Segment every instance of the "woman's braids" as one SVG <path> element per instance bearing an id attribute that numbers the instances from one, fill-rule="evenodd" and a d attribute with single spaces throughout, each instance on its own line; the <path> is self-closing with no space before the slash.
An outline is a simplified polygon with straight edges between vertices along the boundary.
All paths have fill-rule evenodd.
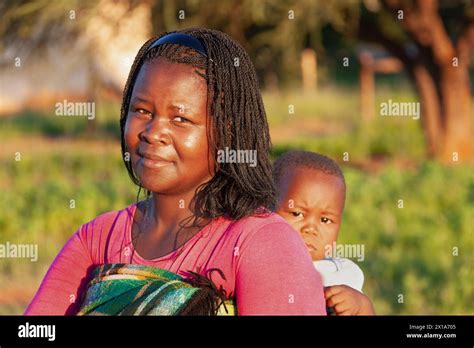
<path id="1" fill-rule="evenodd" d="M 271 143 L 268 125 L 255 70 L 249 56 L 241 46 L 229 36 L 219 31 L 200 28 L 192 28 L 179 31 L 201 40 L 207 51 L 207 58 L 189 47 L 172 44 L 163 44 L 146 51 L 158 38 L 171 33 L 165 33 L 146 42 L 139 51 L 133 64 L 124 90 L 120 121 L 122 153 L 128 173 L 135 184 L 140 185 L 139 180 L 133 170 L 131 161 L 127 161 L 125 155 L 127 151 L 124 136 L 124 131 L 133 87 L 140 68 L 144 62 L 163 57 L 173 62 L 191 65 L 196 68 L 195 72 L 206 79 L 208 87 L 207 124 L 210 151 L 213 151 L 216 170 L 214 177 L 196 190 L 193 205 L 195 219 L 210 219 L 222 216 L 235 220 L 251 215 L 268 212 L 274 204 L 275 193 L 269 156 Z M 218 150 L 233 149 L 234 150 L 256 150 L 257 165 L 252 167 L 247 163 L 220 163 L 216 161 Z"/>

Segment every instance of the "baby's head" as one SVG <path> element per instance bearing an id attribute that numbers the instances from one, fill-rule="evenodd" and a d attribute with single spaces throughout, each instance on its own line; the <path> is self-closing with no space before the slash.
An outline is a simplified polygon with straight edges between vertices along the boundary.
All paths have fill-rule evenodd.
<path id="1" fill-rule="evenodd" d="M 273 166 L 273 175 L 277 190 L 277 199 L 276 212 L 288 221 L 296 231 L 300 233 L 314 261 L 324 259 L 326 246 L 331 245 L 337 240 L 344 208 L 346 187 L 344 177 L 338 165 L 328 157 L 315 153 L 303 151 L 288 151 L 276 160 Z"/>

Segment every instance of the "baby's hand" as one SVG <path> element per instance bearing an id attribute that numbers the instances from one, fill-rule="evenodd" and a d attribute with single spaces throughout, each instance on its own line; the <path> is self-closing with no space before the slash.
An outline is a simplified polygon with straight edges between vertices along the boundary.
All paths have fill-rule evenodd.
<path id="1" fill-rule="evenodd" d="M 332 307 L 337 315 L 375 315 L 374 309 L 370 300 L 367 296 L 356 290 L 346 285 L 335 285 L 337 286 L 326 287 L 324 290 L 327 307 Z"/>

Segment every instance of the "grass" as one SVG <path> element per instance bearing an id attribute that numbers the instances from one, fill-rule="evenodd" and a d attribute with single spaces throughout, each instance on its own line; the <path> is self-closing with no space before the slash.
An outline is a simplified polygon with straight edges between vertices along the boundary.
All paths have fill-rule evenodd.
<path id="1" fill-rule="evenodd" d="M 274 145 L 274 157 L 290 149 L 305 149 L 309 151 L 320 152 L 341 161 L 345 153 L 348 152 L 351 162 L 357 162 L 376 157 L 399 158 L 419 162 L 425 158 L 424 140 L 419 122 L 409 118 L 390 117 L 386 118 L 378 117 L 368 122 L 361 122 L 358 110 L 359 106 L 358 94 L 351 90 L 330 88 L 322 90 L 312 97 L 300 93 L 280 95 L 276 94 L 264 95 L 265 103 Z M 404 92 L 395 92 L 381 88 L 378 92 L 376 98 L 376 106 L 389 99 L 402 101 L 416 101 L 412 94 Z M 294 105 L 294 114 L 288 113 L 289 105 Z"/>
<path id="2" fill-rule="evenodd" d="M 344 168 L 348 187 L 348 195 L 344 219 L 340 234 L 341 243 L 363 243 L 365 247 L 365 259 L 360 265 L 364 270 L 366 279 L 365 290 L 373 300 L 378 313 L 399 314 L 472 314 L 474 310 L 474 298 L 472 272 L 474 243 L 472 236 L 472 227 L 474 212 L 474 184 L 472 174 L 474 167 L 467 168 L 462 166 L 446 168 L 436 163 L 424 162 L 417 169 L 401 171 L 395 167 L 384 168 L 378 175 L 371 175 L 349 168 Z M 403 199 L 403 208 L 399 208 L 398 201 Z M 403 302 L 399 303 L 399 295 L 403 295 Z"/>
<path id="3" fill-rule="evenodd" d="M 120 104 L 116 102 L 106 101 L 96 102 L 96 114 L 94 119 L 90 120 L 86 117 L 77 116 L 71 117 L 65 116 L 57 117 L 54 108 L 41 110 L 26 110 L 12 117 L 4 117 L 2 120 L 2 126 L 0 130 L 2 137 L 8 139 L 22 137 L 26 135 L 31 135 L 44 136 L 49 138 L 70 137 L 120 139 L 120 130 L 118 126 L 118 122 L 120 114 Z"/>
<path id="4" fill-rule="evenodd" d="M 338 160 L 343 168 L 348 186 L 346 209 L 339 242 L 363 244 L 365 248 L 365 260 L 360 263 L 366 278 L 364 290 L 373 300 L 378 314 L 474 314 L 474 293 L 472 283 L 474 194 L 473 165 L 459 163 L 448 167 L 425 160 L 423 137 L 418 122 L 405 119 L 378 119 L 364 123 L 359 122 L 357 108 L 357 94 L 350 90 L 325 89 L 315 99 L 299 94 L 265 94 L 264 98 L 274 143 L 273 158 L 291 148 L 305 149 L 324 153 Z M 0 188 L 0 242 L 39 244 L 39 260 L 35 263 L 22 259 L 2 259 L 0 263 L 0 314 L 20 314 L 38 286 L 46 270 L 64 243 L 80 226 L 103 212 L 122 208 L 135 201 L 136 190 L 128 177 L 120 157 L 118 138 L 118 105 L 104 103 L 99 105 L 93 132 L 87 132 L 87 119 L 56 118 L 49 112 L 25 112 L 17 117 L 1 121 L 0 134 L 4 139 L 0 151 Z M 376 100 L 414 99 L 410 94 L 387 92 L 380 90 Z M 288 114 L 288 104 L 295 105 L 295 114 Z M 350 161 L 342 161 L 343 152 L 349 152 Z M 14 161 L 15 152 L 21 152 L 21 161 Z M 16 296 L 10 295 L 13 289 L 22 289 Z M 403 199 L 404 207 L 398 208 L 398 199 Z M 383 159 L 381 166 L 373 166 L 379 159 Z M 75 208 L 70 208 L 71 199 L 75 200 Z"/>

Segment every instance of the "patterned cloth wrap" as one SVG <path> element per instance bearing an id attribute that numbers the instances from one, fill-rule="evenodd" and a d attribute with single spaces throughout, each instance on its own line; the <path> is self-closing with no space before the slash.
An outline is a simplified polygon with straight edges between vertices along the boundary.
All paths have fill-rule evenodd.
<path id="1" fill-rule="evenodd" d="M 213 271 L 217 271 L 225 281 L 223 273 L 218 269 L 211 269 L 206 272 L 207 277 L 195 272 L 185 272 L 186 278 L 172 272 L 158 268 L 132 264 L 105 264 L 95 268 L 92 272 L 92 279 L 88 284 L 84 299 L 77 315 L 190 315 L 236 315 L 235 300 L 228 300 L 224 288 L 217 289 L 210 276 Z"/>

